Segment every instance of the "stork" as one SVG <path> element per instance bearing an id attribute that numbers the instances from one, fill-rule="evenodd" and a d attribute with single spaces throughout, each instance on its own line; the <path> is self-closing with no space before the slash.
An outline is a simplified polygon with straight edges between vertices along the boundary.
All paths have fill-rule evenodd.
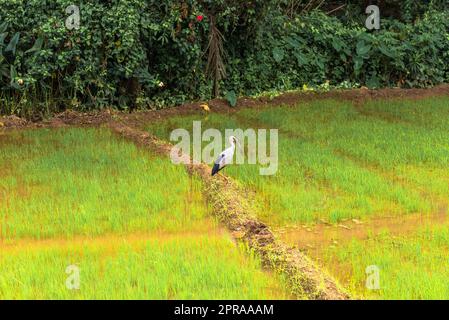
<path id="1" fill-rule="evenodd" d="M 239 145 L 239 143 L 236 137 L 230 135 L 229 140 L 231 146 L 222 152 L 217 159 L 214 164 L 212 171 L 212 176 L 213 176 L 223 169 L 226 166 L 232 163 L 232 159 L 233 159 L 236 147 L 236 144 Z"/>

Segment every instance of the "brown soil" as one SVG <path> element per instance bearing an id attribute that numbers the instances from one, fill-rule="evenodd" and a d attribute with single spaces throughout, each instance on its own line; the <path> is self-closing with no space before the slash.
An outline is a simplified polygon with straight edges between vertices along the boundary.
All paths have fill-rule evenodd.
<path id="1" fill-rule="evenodd" d="M 308 92 L 294 91 L 281 94 L 273 98 L 268 97 L 250 98 L 245 97 L 238 99 L 237 107 L 231 108 L 225 100 L 221 99 L 215 99 L 207 102 L 211 112 L 230 114 L 242 109 L 249 108 L 253 108 L 258 109 L 267 107 L 286 106 L 295 106 L 299 103 L 318 100 L 331 99 L 349 101 L 360 107 L 366 101 L 381 99 L 409 99 L 416 100 L 436 96 L 449 96 L 449 83 L 431 88 L 423 89 L 389 89 L 372 90 L 366 89 L 338 90 L 327 92 Z M 120 119 L 128 124 L 140 125 L 152 121 L 169 118 L 175 116 L 202 114 L 207 113 L 200 106 L 205 102 L 193 102 L 176 107 L 159 110 L 143 111 L 139 111 L 131 114 L 108 109 L 101 111 L 84 113 L 68 110 L 62 113 L 56 115 L 51 119 L 38 122 L 30 122 L 14 116 L 0 117 L 0 129 L 7 128 L 58 127 L 68 125 L 98 125 L 110 122 L 112 120 Z"/>
<path id="2" fill-rule="evenodd" d="M 21 129 L 44 128 L 57 128 L 69 126 L 97 126 L 108 123 L 110 121 L 119 114 L 119 112 L 107 109 L 102 111 L 97 111 L 86 113 L 82 113 L 70 110 L 67 110 L 62 113 L 56 115 L 50 119 L 34 122 L 29 121 L 15 116 L 0 117 L 0 132 L 7 130 Z"/>
<path id="3" fill-rule="evenodd" d="M 18 128 L 26 126 L 28 123 L 27 121 L 23 119 L 13 115 L 9 116 L 3 117 L 0 117 L 0 129 L 3 128 L 15 127 Z"/>

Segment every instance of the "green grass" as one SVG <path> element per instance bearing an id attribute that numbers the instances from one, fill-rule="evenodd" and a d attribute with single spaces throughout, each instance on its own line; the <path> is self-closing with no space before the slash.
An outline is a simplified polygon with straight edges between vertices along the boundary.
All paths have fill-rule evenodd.
<path id="1" fill-rule="evenodd" d="M 261 271 L 259 263 L 253 258 L 246 258 L 243 250 L 238 250 L 229 237 L 218 234 L 212 235 L 180 236 L 169 238 L 129 241 L 120 241 L 108 239 L 110 243 L 103 241 L 98 244 L 93 240 L 80 244 L 52 245 L 35 248 L 31 245 L 14 251 L 7 250 L 0 254 L 0 299 L 258 299 L 289 298 L 276 279 Z M 65 283 L 68 276 L 65 272 L 68 265 L 76 265 L 80 271 L 80 290 L 68 290 Z"/>
<path id="2" fill-rule="evenodd" d="M 378 107 L 372 104 L 367 106 L 367 111 L 362 112 L 348 102 L 328 100 L 302 104 L 295 108 L 285 107 L 265 109 L 261 111 L 243 110 L 230 116 L 213 114 L 204 119 L 200 117 L 187 117 L 171 119 L 165 123 L 150 125 L 149 130 L 160 137 L 167 139 L 171 130 L 179 127 L 192 128 L 192 120 L 202 120 L 203 129 L 212 128 L 223 130 L 227 128 L 276 128 L 280 129 L 279 146 L 279 170 L 274 177 L 260 176 L 257 166 L 245 165 L 226 168 L 226 172 L 245 187 L 256 190 L 260 216 L 273 224 L 281 224 L 316 222 L 323 219 L 332 222 L 353 218 L 368 218 L 372 216 L 387 216 L 414 213 L 434 213 L 447 203 L 449 175 L 447 169 L 449 161 L 449 144 L 448 133 L 443 120 L 437 120 L 447 115 L 449 103 L 444 103 L 439 99 L 424 102 L 423 108 L 432 105 L 431 119 L 440 125 L 424 127 L 419 119 L 409 123 L 387 120 L 376 116 L 375 110 L 387 105 L 398 110 L 396 114 L 415 113 L 418 107 L 411 108 L 408 101 L 385 102 Z"/>
<path id="3" fill-rule="evenodd" d="M 438 210 L 439 203 L 448 197 L 449 193 L 446 187 L 449 177 L 446 169 L 449 162 L 449 141 L 447 131 L 437 128 L 423 128 L 419 125 L 390 122 L 380 119 L 366 116 L 360 113 L 352 106 L 347 103 L 328 101 L 320 101 L 294 109 L 286 108 L 276 111 L 272 109 L 254 115 L 247 111 L 243 113 L 243 118 L 256 119 L 265 126 L 281 128 L 287 136 L 284 140 L 286 146 L 283 156 L 290 165 L 298 165 L 298 174 L 288 173 L 304 182 L 309 175 L 319 188 L 330 187 L 331 191 L 326 193 L 336 192 L 346 204 L 342 207 L 330 204 L 327 209 L 330 220 L 341 220 L 347 218 L 362 218 L 368 215 L 394 214 L 420 212 L 432 212 Z M 443 174 L 435 180 L 428 181 L 427 175 L 436 171 Z M 447 113 L 448 105 L 440 104 L 440 117 Z M 407 171 L 413 171 L 417 174 L 408 178 Z M 408 102 L 395 105 L 399 109 Z"/>
<path id="4" fill-rule="evenodd" d="M 82 129 L 44 130 L 22 131 L 0 136 L 0 298 L 151 298 L 155 299 L 178 298 L 244 298 L 248 299 L 288 298 L 283 281 L 262 271 L 257 258 L 245 256 L 245 249 L 234 246 L 229 235 L 218 227 L 216 222 L 207 217 L 208 209 L 201 195 L 202 186 L 198 179 L 187 174 L 184 169 L 111 135 L 107 130 Z M 252 196 L 256 213 L 273 227 L 303 224 L 310 226 L 323 220 L 338 223 L 353 218 L 362 220 L 367 231 L 376 218 L 390 216 L 400 219 L 407 214 L 447 214 L 449 194 L 449 98 L 430 98 L 419 101 L 397 100 L 371 102 L 359 106 L 332 100 L 303 103 L 295 107 L 283 107 L 259 110 L 242 110 L 230 115 L 212 114 L 205 116 L 175 117 L 148 125 L 149 131 L 164 139 L 176 128 L 192 129 L 192 120 L 201 120 L 203 129 L 252 128 L 279 128 L 279 170 L 275 176 L 261 176 L 257 165 L 230 166 L 224 170 Z M 449 275 L 447 271 L 449 226 L 444 225 L 415 228 L 402 234 L 391 233 L 388 229 L 382 234 L 321 248 L 321 263 L 357 296 L 378 299 L 416 299 L 447 298 Z M 81 289 L 73 292 L 65 288 L 65 268 L 73 263 L 81 269 Z M 380 269 L 380 291 L 370 291 L 365 288 L 365 267 L 376 264 Z"/>
<path id="5" fill-rule="evenodd" d="M 398 121 L 420 126 L 424 128 L 441 130 L 446 131 L 449 125 L 449 110 L 447 106 L 448 102 L 447 97 L 437 97 L 435 98 L 430 98 L 417 101 L 406 101 L 396 100 L 390 101 L 378 100 L 367 103 L 364 107 L 367 114 L 381 119 L 385 119 L 391 121 Z"/>
<path id="6" fill-rule="evenodd" d="M 387 232 L 367 240 L 354 240 L 346 245 L 325 249 L 322 256 L 325 264 L 332 273 L 341 277 L 351 291 L 359 296 L 372 299 L 449 299 L 449 271 L 447 267 L 449 259 L 449 225 L 435 227 L 422 229 L 410 235 L 404 236 L 395 236 Z M 365 272 L 366 266 L 374 265 L 379 268 L 379 290 L 368 290 L 365 285 L 367 276 Z"/>
<path id="7" fill-rule="evenodd" d="M 251 299 L 290 298 L 282 280 L 263 271 L 257 258 L 247 255 L 246 249 L 236 246 L 229 235 L 218 227 L 216 222 L 208 217 L 208 209 L 202 198 L 200 181 L 195 177 L 190 177 L 184 169 L 115 137 L 107 129 L 68 129 L 54 130 L 40 129 L 1 134 L 0 139 L 0 299 Z M 64 284 L 68 276 L 65 272 L 68 265 L 77 265 L 80 269 L 80 290 L 68 290 Z"/>
<path id="8" fill-rule="evenodd" d="M 260 110 L 245 109 L 229 115 L 211 114 L 206 117 L 196 116 L 172 118 L 164 123 L 149 124 L 148 130 L 162 138 L 168 139 L 170 131 L 176 128 L 192 129 L 192 120 L 201 120 L 203 129 L 214 128 L 223 130 L 229 128 L 279 128 L 279 170 L 275 176 L 260 176 L 257 165 L 234 165 L 225 169 L 225 173 L 235 179 L 253 197 L 255 209 L 262 219 L 282 231 L 287 226 L 304 225 L 313 234 L 315 224 L 321 224 L 323 220 L 338 224 L 355 218 L 364 222 L 362 226 L 368 235 L 367 239 L 355 239 L 313 249 L 321 264 L 356 296 L 373 299 L 447 299 L 449 295 L 449 274 L 447 268 L 449 257 L 449 228 L 447 222 L 437 227 L 439 218 L 425 228 L 419 224 L 391 233 L 388 227 L 379 235 L 373 233 L 370 225 L 374 226 L 377 218 L 392 217 L 400 220 L 404 215 L 430 217 L 446 215 L 449 202 L 449 97 L 424 99 L 419 101 L 399 100 L 378 100 L 357 106 L 347 102 L 328 100 L 302 103 L 295 107 L 268 108 Z M 365 268 L 373 264 L 380 268 L 380 290 L 366 290 L 365 283 L 367 276 Z M 323 232 L 323 243 L 332 243 Z M 302 247 L 307 247 L 307 237 L 301 240 Z M 343 232 L 354 232 L 342 228 Z"/>
<path id="9" fill-rule="evenodd" d="M 0 183 L 0 216 L 2 223 L 2 239 L 32 238 L 39 239 L 57 236 L 98 235 L 109 233 L 123 233 L 149 231 L 163 228 L 164 230 L 195 229 L 196 223 L 205 216 L 206 212 L 199 193 L 200 187 L 198 180 L 190 178 L 182 167 L 173 165 L 168 161 L 157 158 L 148 152 L 140 150 L 133 145 L 117 139 L 105 130 L 84 129 L 86 130 L 34 130 L 13 134 L 11 143 L 1 142 L 0 169 L 2 176 Z"/>

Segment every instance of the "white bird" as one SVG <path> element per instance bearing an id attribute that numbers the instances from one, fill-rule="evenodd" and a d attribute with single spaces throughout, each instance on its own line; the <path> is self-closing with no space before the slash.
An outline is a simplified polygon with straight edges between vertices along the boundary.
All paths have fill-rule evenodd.
<path id="1" fill-rule="evenodd" d="M 236 147 L 236 144 L 240 144 L 239 143 L 236 137 L 230 135 L 229 140 L 231 146 L 222 152 L 217 159 L 214 164 L 212 171 L 212 177 L 216 174 L 226 166 L 232 163 L 232 159 L 233 159 Z"/>

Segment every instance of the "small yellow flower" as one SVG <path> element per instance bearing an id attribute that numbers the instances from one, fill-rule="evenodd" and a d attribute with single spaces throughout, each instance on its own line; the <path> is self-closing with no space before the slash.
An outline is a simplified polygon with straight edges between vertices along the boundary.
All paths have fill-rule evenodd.
<path id="1" fill-rule="evenodd" d="M 210 109 L 208 105 L 206 104 L 201 104 L 200 107 L 204 110 L 208 112 L 210 111 Z"/>
<path id="2" fill-rule="evenodd" d="M 17 82 L 21 87 L 24 83 L 24 80 L 22 79 L 18 79 Z"/>

